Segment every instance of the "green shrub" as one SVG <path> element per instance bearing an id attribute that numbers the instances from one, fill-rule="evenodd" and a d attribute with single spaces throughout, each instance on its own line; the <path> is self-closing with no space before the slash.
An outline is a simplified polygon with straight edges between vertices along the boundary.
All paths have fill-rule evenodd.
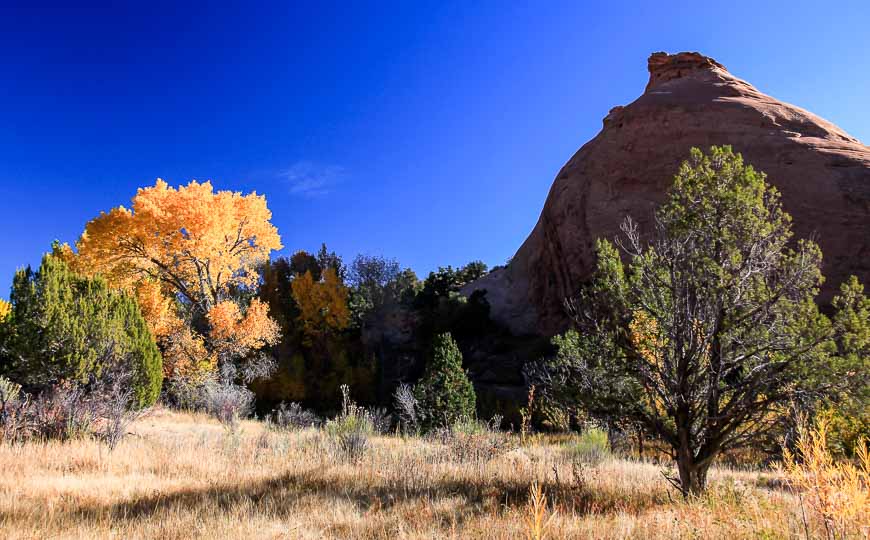
<path id="1" fill-rule="evenodd" d="M 12 306 L 11 313 L 4 319 L 0 333 L 0 349 L 6 353 L 0 357 L 0 372 L 30 390 L 47 388 L 63 380 L 85 383 L 99 379 L 108 371 L 120 368 L 130 372 L 134 397 L 132 405 L 136 407 L 148 406 L 156 402 L 162 383 L 162 359 L 135 299 L 124 293 L 110 289 L 102 278 L 87 278 L 76 274 L 58 257 L 47 253 L 36 273 L 29 268 L 19 270 L 15 275 L 10 297 Z"/>
<path id="2" fill-rule="evenodd" d="M 608 458 L 611 455 L 607 431 L 600 428 L 596 427 L 588 427 L 581 434 L 568 444 L 568 450 L 573 457 L 585 463 L 596 464 Z"/>
<path id="3" fill-rule="evenodd" d="M 473 386 L 462 366 L 462 355 L 456 343 L 448 332 L 435 337 L 431 356 L 423 376 L 415 389 L 415 396 L 417 400 L 422 428 L 426 431 L 445 426 L 451 426 L 463 418 L 473 418 L 475 414 L 475 406 L 476 398 Z"/>

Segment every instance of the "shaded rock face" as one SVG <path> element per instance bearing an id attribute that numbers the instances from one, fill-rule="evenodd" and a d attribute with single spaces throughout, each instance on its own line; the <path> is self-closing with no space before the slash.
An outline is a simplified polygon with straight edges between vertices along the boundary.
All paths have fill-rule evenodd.
<path id="1" fill-rule="evenodd" d="M 485 288 L 493 319 L 509 328 L 515 334 L 553 335 L 565 329 L 569 322 L 562 307 L 565 298 L 575 293 L 595 268 L 594 243 L 597 237 L 612 239 L 619 234 L 619 224 L 629 214 L 640 224 L 642 231 L 649 231 L 654 210 L 664 199 L 681 162 L 686 159 L 692 146 L 706 149 L 713 145 L 731 145 L 747 162 L 768 175 L 768 181 L 780 190 L 784 209 L 792 215 L 796 239 L 814 237 L 823 251 L 825 283 L 819 301 L 828 303 L 840 285 L 851 273 L 870 285 L 870 148 L 830 123 L 803 109 L 778 101 L 730 74 L 721 64 L 698 53 L 654 53 L 649 59 L 650 80 L 642 96 L 629 105 L 614 107 L 604 119 L 603 130 L 577 152 L 557 174 L 537 224 L 506 268 L 500 269 L 465 287 L 463 293 Z"/>

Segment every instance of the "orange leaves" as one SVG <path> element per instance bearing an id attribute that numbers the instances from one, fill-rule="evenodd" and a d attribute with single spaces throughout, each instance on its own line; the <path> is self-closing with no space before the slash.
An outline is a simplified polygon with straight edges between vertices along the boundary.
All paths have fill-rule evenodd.
<path id="1" fill-rule="evenodd" d="M 136 284 L 136 297 L 143 315 L 148 323 L 150 332 L 158 339 L 162 338 L 177 330 L 182 323 L 177 314 L 172 299 L 162 289 L 157 281 L 150 279 L 145 279 Z"/>
<path id="2" fill-rule="evenodd" d="M 347 302 L 348 290 L 343 284 L 333 268 L 329 268 L 324 271 L 322 280 L 318 282 L 313 279 L 310 270 L 296 277 L 292 283 L 292 293 L 300 311 L 299 318 L 303 325 L 306 340 L 310 342 L 316 337 L 335 330 L 341 330 L 347 327 L 350 321 L 350 314 Z"/>
<path id="3" fill-rule="evenodd" d="M 271 251 L 282 248 L 276 227 L 270 223 L 271 215 L 264 196 L 226 191 L 214 192 L 210 182 L 200 183 L 194 181 L 175 190 L 159 179 L 153 187 L 140 188 L 134 198 L 132 211 L 120 206 L 102 214 L 87 224 L 85 231 L 77 245 L 81 263 L 93 273 L 101 273 L 120 286 L 128 286 L 131 278 L 152 277 L 168 283 L 191 302 L 200 303 L 204 311 L 217 302 L 227 288 L 254 286 L 258 279 L 257 266 L 267 260 Z"/>
<path id="4" fill-rule="evenodd" d="M 238 324 L 242 317 L 238 304 L 230 301 L 223 301 L 214 306 L 208 313 L 209 322 L 212 328 L 211 334 L 213 338 L 223 340 L 232 339 Z"/>
<path id="5" fill-rule="evenodd" d="M 273 345 L 277 343 L 280 337 L 280 332 L 278 324 L 269 316 L 267 304 L 258 299 L 254 299 L 248 308 L 244 318 L 236 326 L 236 336 L 243 345 L 251 349 L 258 349 L 268 345 Z"/>
<path id="6" fill-rule="evenodd" d="M 264 196 L 227 191 L 214 191 L 211 183 L 194 181 L 175 189 L 159 178 L 153 186 L 139 189 L 132 201 L 132 210 L 119 206 L 90 221 L 77 244 L 78 251 L 74 265 L 78 271 L 88 274 L 102 274 L 111 285 L 135 292 L 152 333 L 162 342 L 168 365 L 191 365 L 194 371 L 229 355 L 241 355 L 277 341 L 277 326 L 268 315 L 267 307 L 255 300 L 245 311 L 239 303 L 239 292 L 254 288 L 259 281 L 258 267 L 268 260 L 271 251 L 282 248 L 277 229 L 270 223 L 271 215 Z M 188 323 L 204 316 L 210 320 L 210 332 L 202 336 Z"/>
<path id="7" fill-rule="evenodd" d="M 208 350 L 205 340 L 201 335 L 192 330 L 187 326 L 180 326 L 177 330 L 163 339 L 164 374 L 166 378 L 179 377 L 191 380 L 201 380 L 209 374 L 214 372 L 217 366 L 217 353 Z"/>
<path id="8" fill-rule="evenodd" d="M 254 299 L 243 316 L 237 303 L 230 301 L 223 301 L 214 306 L 208 314 L 208 319 L 211 326 L 211 335 L 219 354 L 228 354 L 232 356 L 240 356 L 251 350 L 256 350 L 268 345 L 276 344 L 280 336 L 278 324 L 268 316 L 268 306 L 258 299 Z"/>
<path id="9" fill-rule="evenodd" d="M 173 189 L 159 179 L 154 187 L 140 189 L 133 201 L 133 215 L 143 226 L 138 239 L 143 240 L 148 254 L 163 260 L 167 254 L 182 255 L 180 260 L 173 259 L 179 273 L 187 280 L 198 280 L 205 264 L 211 279 L 209 285 L 214 289 L 219 289 L 226 283 L 236 286 L 251 286 L 257 281 L 256 266 L 267 260 L 270 252 L 281 247 L 280 238 L 275 227 L 270 223 L 271 213 L 267 207 L 265 198 L 254 193 L 244 196 L 238 192 L 222 191 L 215 193 L 210 182 L 200 183 L 193 181 L 188 185 Z"/>

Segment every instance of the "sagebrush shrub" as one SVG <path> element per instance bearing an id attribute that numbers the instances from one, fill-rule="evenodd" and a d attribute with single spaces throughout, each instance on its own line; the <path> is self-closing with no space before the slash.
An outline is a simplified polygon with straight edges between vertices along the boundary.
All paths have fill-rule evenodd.
<path id="1" fill-rule="evenodd" d="M 313 412 L 302 407 L 301 404 L 294 402 L 289 403 L 281 402 L 266 418 L 267 425 L 272 429 L 283 430 L 292 430 L 318 426 L 322 420 Z"/>
<path id="2" fill-rule="evenodd" d="M 65 381 L 47 388 L 35 396 L 21 392 L 19 387 L 5 378 L 0 381 L 0 441 L 11 442 L 22 442 L 30 439 L 51 440 L 69 440 L 93 435 L 107 443 L 110 449 L 114 449 L 127 432 L 128 425 L 140 414 L 131 372 L 126 366 L 120 365 L 108 370 L 88 384 Z"/>
<path id="3" fill-rule="evenodd" d="M 337 417 L 327 422 L 325 429 L 333 448 L 339 456 L 350 461 L 357 461 L 362 458 L 369 446 L 369 438 L 375 431 L 373 423 L 368 412 L 354 403 L 349 396 L 349 389 L 348 385 L 342 385 L 341 389 L 343 397 L 342 410 Z"/>
<path id="4" fill-rule="evenodd" d="M 176 376 L 168 380 L 164 387 L 162 399 L 163 404 L 171 408 L 189 411 L 193 411 L 201 409 L 202 405 L 200 397 L 202 383 L 198 383 L 188 378 Z"/>
<path id="5" fill-rule="evenodd" d="M 18 384 L 0 375 L 0 406 L 7 402 L 12 402 L 16 400 L 21 390 L 21 385 Z"/>
<path id="6" fill-rule="evenodd" d="M 479 463 L 488 461 L 512 449 L 513 445 L 507 435 L 498 429 L 502 419 L 499 415 L 488 422 L 485 422 L 470 418 L 462 418 L 449 427 L 439 429 L 434 432 L 436 437 L 446 445 L 452 457 L 459 462 L 472 462 Z"/>
<path id="7" fill-rule="evenodd" d="M 379 434 L 385 434 L 389 432 L 392 426 L 393 417 L 385 408 L 379 407 L 366 409 L 366 413 L 372 424 L 374 431 Z"/>
<path id="8" fill-rule="evenodd" d="M 17 441 L 27 438 L 29 427 L 27 413 L 29 409 L 29 396 L 20 394 L 21 386 L 0 375 L 0 443 Z"/>
<path id="9" fill-rule="evenodd" d="M 245 387 L 231 382 L 224 378 L 211 377 L 201 381 L 180 377 L 175 377 L 168 383 L 164 396 L 165 403 L 172 407 L 192 411 L 202 411 L 215 418 L 228 428 L 235 429 L 238 425 L 240 420 L 247 417 L 252 413 L 255 399 L 253 393 Z"/>
<path id="10" fill-rule="evenodd" d="M 199 394 L 199 399 L 202 409 L 219 421 L 225 426 L 231 429 L 237 428 L 240 420 L 250 415 L 253 410 L 254 396 L 252 392 L 246 388 L 235 384 L 210 380 L 202 385 Z"/>
<path id="11" fill-rule="evenodd" d="M 64 382 L 41 394 L 32 401 L 32 411 L 35 429 L 39 438 L 64 440 L 80 438 L 90 434 L 91 430 L 99 416 L 98 403 L 94 397 L 87 395 L 81 386 L 68 382 Z"/>

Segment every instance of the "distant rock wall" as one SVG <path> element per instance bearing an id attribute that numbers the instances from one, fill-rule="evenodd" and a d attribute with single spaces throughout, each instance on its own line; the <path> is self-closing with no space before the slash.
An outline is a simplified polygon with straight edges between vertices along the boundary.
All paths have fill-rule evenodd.
<path id="1" fill-rule="evenodd" d="M 793 216 L 796 238 L 814 237 L 824 253 L 823 272 L 827 279 L 820 300 L 827 303 L 850 273 L 870 286 L 870 149 L 836 126 L 804 110 L 761 93 L 750 84 L 731 75 L 720 63 L 698 53 L 686 52 L 676 54 L 654 53 L 648 60 L 650 80 L 642 96 L 627 106 L 613 108 L 605 118 L 602 131 L 584 146 L 562 167 L 553 184 L 537 224 L 507 267 L 498 270 L 465 287 L 464 294 L 485 288 L 493 318 L 516 334 L 554 335 L 568 326 L 562 303 L 594 270 L 594 239 L 616 237 L 623 217 L 630 215 L 647 231 L 655 208 L 662 202 L 680 165 L 693 146 L 706 149 L 712 145 L 731 145 L 749 163 L 768 174 L 768 181 L 781 190 L 784 209 Z"/>

